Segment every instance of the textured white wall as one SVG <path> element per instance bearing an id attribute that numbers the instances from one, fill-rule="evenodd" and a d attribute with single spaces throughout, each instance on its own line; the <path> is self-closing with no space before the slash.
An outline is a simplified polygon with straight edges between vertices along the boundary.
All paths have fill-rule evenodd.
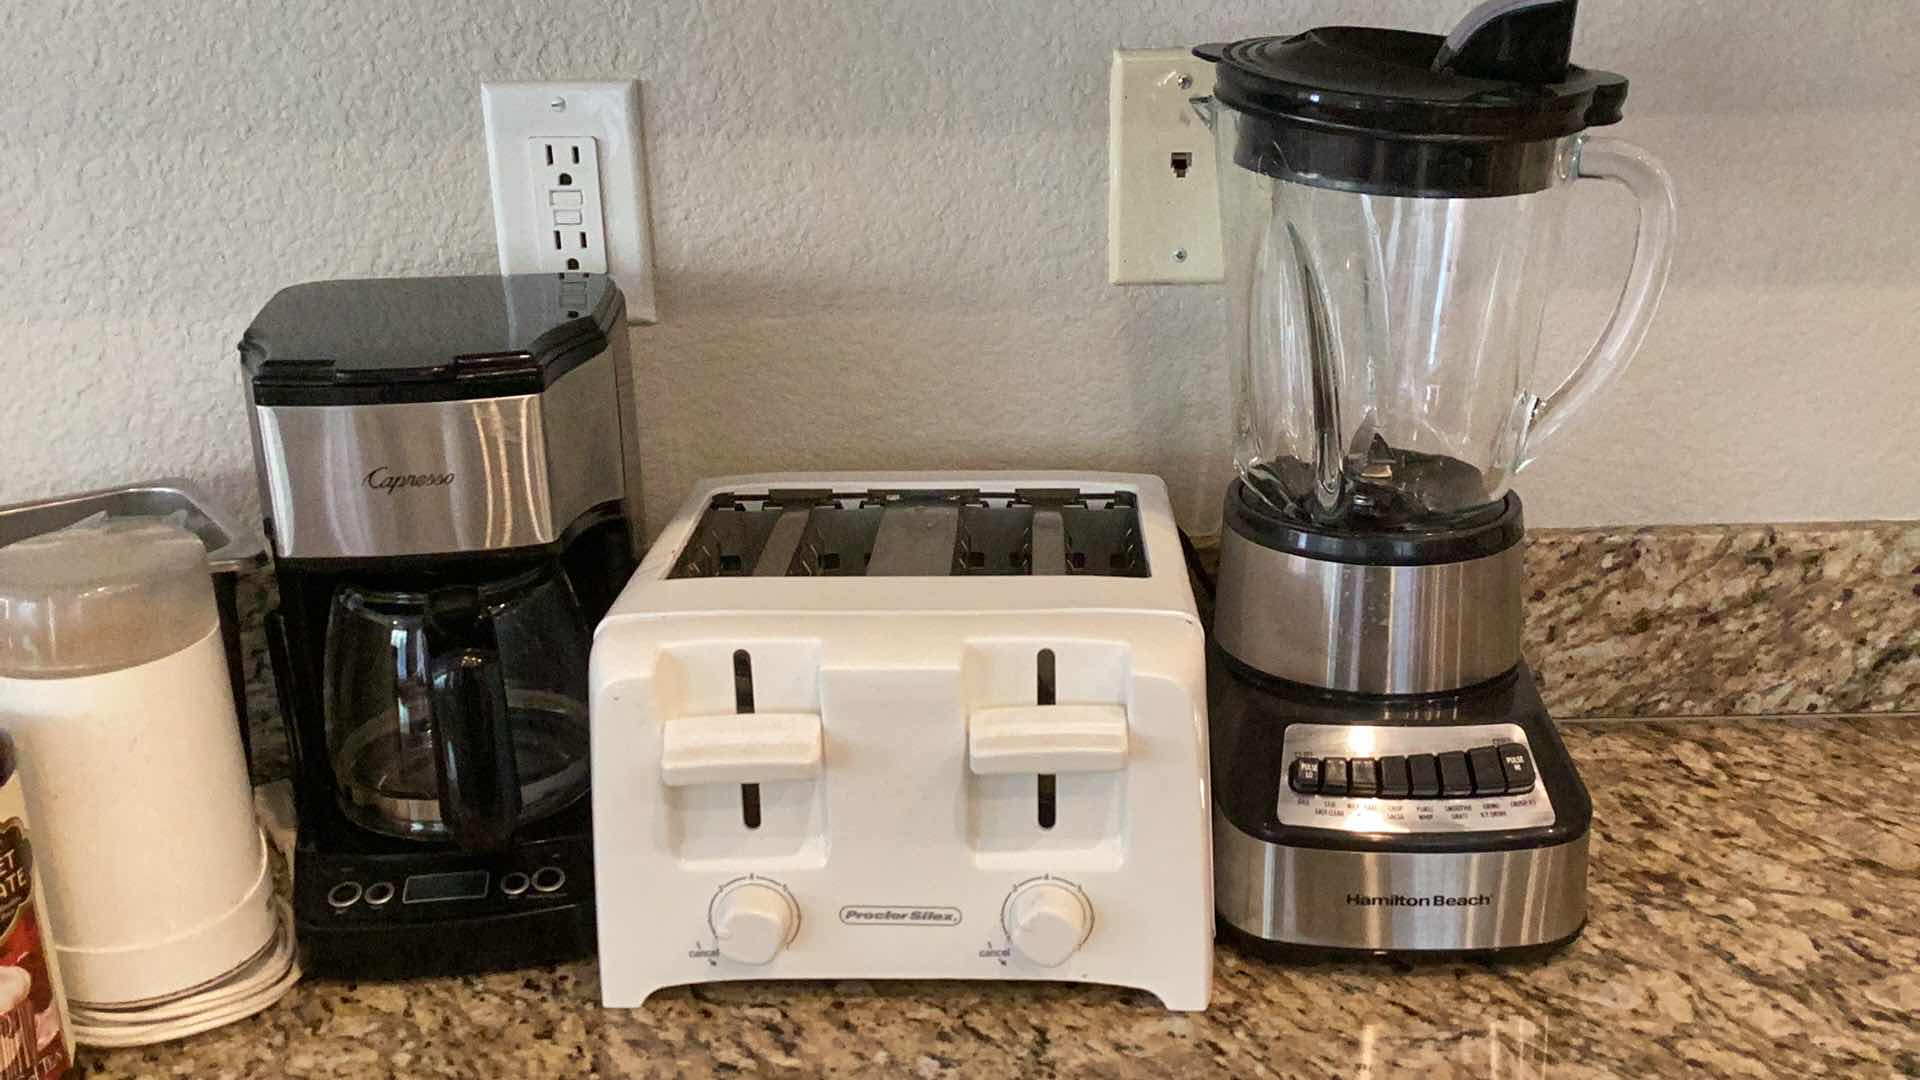
<path id="1" fill-rule="evenodd" d="M 477 88 L 482 79 L 641 77 L 664 325 L 637 329 L 652 520 L 657 524 L 699 474 L 775 468 L 1079 465 L 1152 470 L 1167 476 L 1188 524 L 1210 530 L 1227 463 L 1221 303 L 1209 287 L 1117 289 L 1104 284 L 1108 52 L 1358 20 L 1443 30 L 1461 3 L 1197 0 L 1105 5 L 935 0 L 768 2 L 277 2 L 0 4 L 0 502 L 171 471 L 195 475 L 250 507 L 253 493 L 233 343 L 258 305 L 281 285 L 319 277 L 489 271 L 494 262 Z M 1520 479 L 1536 525 L 1918 517 L 1920 261 L 1920 56 L 1906 0 L 1825 4 L 1586 0 L 1575 58 L 1633 78 L 1625 135 L 1666 159 L 1681 189 L 1682 249 L 1659 321 L 1621 389 Z M 1597 327 L 1624 260 L 1624 196 L 1584 202 L 1544 369 L 1557 373 Z"/>

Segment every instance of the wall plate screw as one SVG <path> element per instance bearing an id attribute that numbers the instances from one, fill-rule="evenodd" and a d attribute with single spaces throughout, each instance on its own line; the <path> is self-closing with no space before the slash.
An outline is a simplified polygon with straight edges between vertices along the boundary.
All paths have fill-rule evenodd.
<path id="1" fill-rule="evenodd" d="M 1172 254 L 1173 259 L 1178 263 L 1183 263 L 1188 259 L 1188 254 L 1185 248 L 1175 248 Z"/>
<path id="2" fill-rule="evenodd" d="M 555 96 L 549 103 L 550 110 L 556 112 L 563 112 L 566 105 L 564 97 Z"/>
<path id="3" fill-rule="evenodd" d="M 1176 84 L 1180 90 L 1184 90 L 1191 89 L 1194 81 L 1191 75 L 1180 73 L 1176 79 Z"/>

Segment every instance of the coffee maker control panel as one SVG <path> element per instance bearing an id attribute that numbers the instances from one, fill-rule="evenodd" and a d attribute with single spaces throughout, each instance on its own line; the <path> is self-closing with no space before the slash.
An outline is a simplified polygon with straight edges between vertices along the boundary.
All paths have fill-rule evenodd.
<path id="1" fill-rule="evenodd" d="M 1539 782 L 1525 733 L 1515 724 L 1407 727 L 1292 723 L 1287 727 L 1282 749 L 1287 768 L 1277 794 L 1276 817 L 1285 826 L 1372 833 L 1434 833 L 1502 831 L 1551 825 L 1555 815 L 1544 785 Z"/>

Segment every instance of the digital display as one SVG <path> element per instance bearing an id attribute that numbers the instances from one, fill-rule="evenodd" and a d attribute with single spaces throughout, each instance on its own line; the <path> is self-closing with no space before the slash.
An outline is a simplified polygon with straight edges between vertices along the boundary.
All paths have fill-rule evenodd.
<path id="1" fill-rule="evenodd" d="M 483 870 L 410 876 L 405 880 L 402 901 L 407 904 L 483 898 L 488 894 L 489 874 Z"/>

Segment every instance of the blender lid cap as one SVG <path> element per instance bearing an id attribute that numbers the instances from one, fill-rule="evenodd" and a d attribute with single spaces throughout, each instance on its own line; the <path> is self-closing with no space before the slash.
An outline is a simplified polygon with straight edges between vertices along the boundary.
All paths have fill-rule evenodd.
<path id="1" fill-rule="evenodd" d="M 1282 179 L 1373 193 L 1465 197 L 1522 193 L 1551 185 L 1552 141 L 1621 119 L 1628 83 L 1625 77 L 1568 63 L 1577 0 L 1489 0 L 1472 11 L 1448 37 L 1395 29 L 1343 26 L 1196 47 L 1195 55 L 1217 64 L 1215 98 L 1247 120 L 1236 163 Z"/>
<path id="2" fill-rule="evenodd" d="M 267 302 L 246 331 L 238 347 L 258 405 L 326 405 L 460 400 L 538 393 L 607 347 L 609 335 L 624 330 L 620 291 L 607 276 L 581 273 L 311 281 L 282 289 Z"/>

